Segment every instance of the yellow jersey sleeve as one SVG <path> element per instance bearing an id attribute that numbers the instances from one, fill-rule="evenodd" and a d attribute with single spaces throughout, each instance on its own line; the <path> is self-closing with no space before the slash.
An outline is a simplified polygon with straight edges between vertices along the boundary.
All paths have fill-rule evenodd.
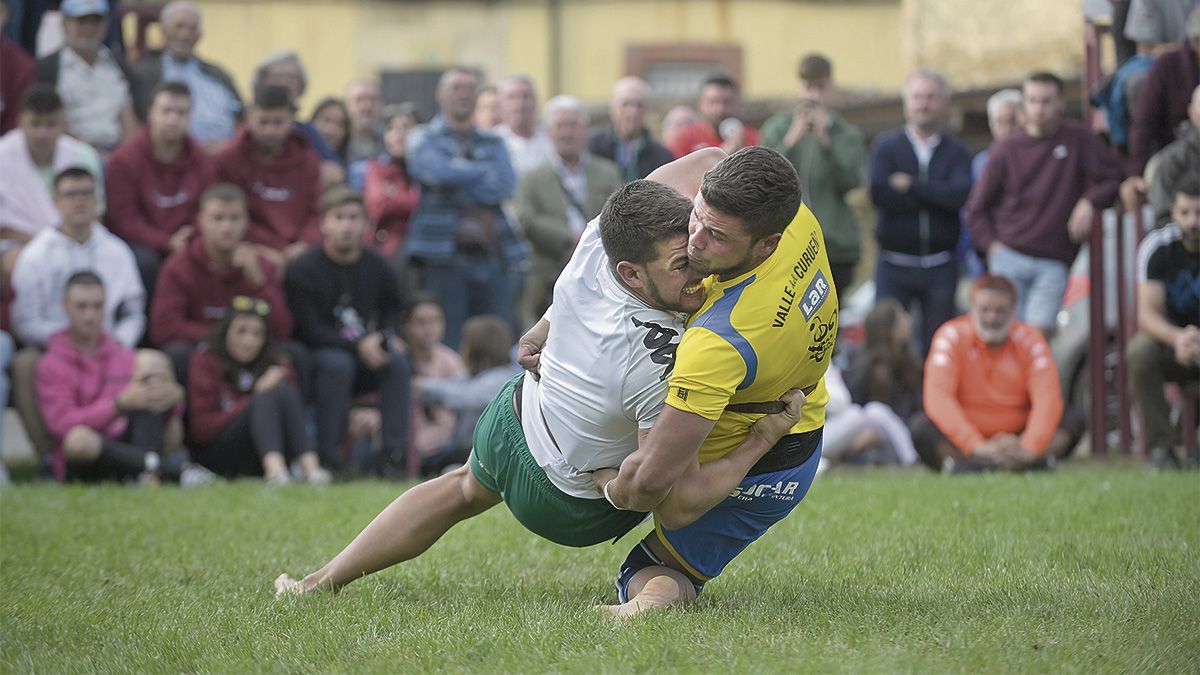
<path id="1" fill-rule="evenodd" d="M 711 420 L 720 418 L 726 406 L 747 375 L 747 366 L 739 352 L 726 340 L 706 328 L 694 327 L 685 331 L 677 350 L 675 366 L 670 377 L 666 403 L 679 410 L 691 412 Z"/>

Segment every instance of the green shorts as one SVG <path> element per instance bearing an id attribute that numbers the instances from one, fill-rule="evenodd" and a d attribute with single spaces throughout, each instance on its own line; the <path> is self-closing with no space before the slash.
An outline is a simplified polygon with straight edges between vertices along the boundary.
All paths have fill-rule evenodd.
<path id="1" fill-rule="evenodd" d="M 583 499 L 566 494 L 555 486 L 531 454 L 512 403 L 515 384 L 521 379 L 523 373 L 510 380 L 483 412 L 475 428 L 470 464 L 473 475 L 484 487 L 500 494 L 517 520 L 533 533 L 561 545 L 577 547 L 589 546 L 622 537 L 645 519 L 646 514 L 615 509 L 604 499 Z"/>

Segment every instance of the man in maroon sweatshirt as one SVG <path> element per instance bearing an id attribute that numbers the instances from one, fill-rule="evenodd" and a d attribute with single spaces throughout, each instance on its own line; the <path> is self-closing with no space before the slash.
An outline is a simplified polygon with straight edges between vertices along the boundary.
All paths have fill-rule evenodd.
<path id="1" fill-rule="evenodd" d="M 23 93 L 35 80 L 35 61 L 20 45 L 4 36 L 0 35 L 0 136 L 17 127 L 18 114 Z M 0 31 L 4 28 L 8 18 L 7 0 L 0 0 Z"/>
<path id="2" fill-rule="evenodd" d="M 219 180 L 237 185 L 246 193 L 250 221 L 246 236 L 277 268 L 281 268 L 304 252 L 311 245 L 320 244 L 319 217 L 320 188 L 319 158 L 303 135 L 293 127 L 294 107 L 289 91 L 284 87 L 265 85 L 257 89 L 244 126 L 217 158 Z"/>
<path id="3" fill-rule="evenodd" d="M 989 163 L 967 202 L 968 226 L 975 246 L 987 255 L 989 270 L 1012 279 L 1018 290 L 1018 318 L 1040 329 L 1045 335 L 1052 335 L 1066 285 L 1069 267 L 1083 241 L 1089 236 L 1097 209 L 1107 208 L 1114 201 L 1122 175 L 1119 160 L 1101 140 L 1076 121 L 1063 119 L 1065 105 L 1061 80 L 1050 73 L 1035 73 L 1024 82 L 1022 90 L 1023 127 L 991 145 Z"/>
<path id="4" fill-rule="evenodd" d="M 185 84 L 166 81 L 157 87 L 153 95 L 146 124 L 137 135 L 120 145 L 110 157 L 105 172 L 105 181 L 108 192 L 108 205 L 105 223 L 112 232 L 127 242 L 133 250 L 148 297 L 152 297 L 162 259 L 171 253 L 183 249 L 194 232 L 194 222 L 201 194 L 216 178 L 215 164 L 187 133 L 192 103 L 191 93 Z"/>
<path id="5" fill-rule="evenodd" d="M 293 322 L 276 268 L 244 239 L 247 226 L 246 198 L 239 187 L 224 183 L 211 186 L 201 197 L 198 221 L 199 235 L 169 257 L 162 268 L 158 289 L 150 308 L 150 339 L 171 357 L 181 382 L 186 375 L 188 359 L 196 344 L 203 340 L 224 316 L 234 297 L 243 296 L 262 299 L 270 305 L 269 326 L 275 341 L 284 341 L 291 336 Z"/>
<path id="6" fill-rule="evenodd" d="M 1153 154 L 1175 140 L 1176 127 L 1187 118 L 1187 110 L 1191 92 L 1200 82 L 1200 6 L 1195 6 L 1189 14 L 1185 26 L 1185 40 L 1174 49 L 1161 54 L 1155 59 L 1142 84 L 1134 106 L 1130 131 L 1130 172 L 1139 175 L 1144 173 L 1146 163 Z"/>

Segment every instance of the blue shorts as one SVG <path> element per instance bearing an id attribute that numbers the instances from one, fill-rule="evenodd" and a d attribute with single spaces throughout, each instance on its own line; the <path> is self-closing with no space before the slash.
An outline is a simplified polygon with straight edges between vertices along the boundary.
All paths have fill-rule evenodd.
<path id="1" fill-rule="evenodd" d="M 821 444 L 816 450 L 804 463 L 792 468 L 746 477 L 734 493 L 690 525 L 677 530 L 668 530 L 656 521 L 656 534 L 675 560 L 695 579 L 698 593 L 704 582 L 719 575 L 731 561 L 772 526 L 787 516 L 803 499 L 812 485 L 821 456 Z M 644 567 L 663 564 L 640 542 L 622 566 L 617 583 L 618 594 L 622 603 L 628 601 L 626 589 L 634 574 Z"/>

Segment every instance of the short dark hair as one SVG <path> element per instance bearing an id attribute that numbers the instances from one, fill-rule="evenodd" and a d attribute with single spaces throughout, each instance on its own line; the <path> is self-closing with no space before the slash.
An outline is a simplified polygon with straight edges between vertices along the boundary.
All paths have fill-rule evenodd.
<path id="1" fill-rule="evenodd" d="M 192 93 L 188 85 L 182 82 L 174 81 L 163 81 L 153 88 L 150 99 L 152 105 L 160 94 L 167 94 L 173 96 L 185 97 L 191 99 Z"/>
<path id="2" fill-rule="evenodd" d="M 704 81 L 701 88 L 712 86 L 719 86 L 723 88 L 732 89 L 735 93 L 739 90 L 737 83 L 729 76 L 723 73 L 715 73 L 708 76 Z"/>
<path id="3" fill-rule="evenodd" d="M 1200 175 L 1193 173 L 1182 175 L 1174 189 L 1172 197 L 1174 201 L 1180 194 L 1195 198 L 1200 198 Z"/>
<path id="4" fill-rule="evenodd" d="M 799 177 L 793 165 L 779 153 L 763 146 L 750 146 L 736 152 L 722 160 L 705 174 L 699 191 L 707 205 L 721 213 L 740 218 L 754 241 L 783 232 L 795 217 L 801 205 L 802 191 Z"/>
<path id="5" fill-rule="evenodd" d="M 253 105 L 258 108 L 266 110 L 275 110 L 286 109 L 294 113 L 295 109 L 290 92 L 286 87 L 274 85 L 260 85 L 254 90 Z"/>
<path id="6" fill-rule="evenodd" d="M 71 288 L 77 286 L 97 286 L 103 288 L 103 281 L 96 273 L 90 270 L 82 270 L 74 273 L 69 276 L 64 286 L 64 297 Z"/>
<path id="7" fill-rule="evenodd" d="M 832 64 L 823 54 L 813 52 L 803 57 L 798 66 L 798 77 L 807 82 L 814 82 L 832 79 Z"/>
<path id="8" fill-rule="evenodd" d="M 365 204 L 362 194 L 345 184 L 339 184 L 331 187 L 325 191 L 322 197 L 320 205 L 320 212 L 323 217 L 329 211 L 340 206 L 351 203 L 356 204 L 365 209 Z"/>
<path id="9" fill-rule="evenodd" d="M 56 174 L 53 179 L 53 187 L 56 192 L 62 181 L 70 179 L 87 179 L 95 183 L 96 179 L 94 175 L 86 169 L 79 166 L 73 166 L 65 169 Z"/>
<path id="10" fill-rule="evenodd" d="M 416 308 L 422 305 L 432 305 L 444 312 L 442 305 L 437 296 L 427 291 L 418 291 L 413 293 L 404 309 L 402 324 L 407 324 L 412 318 Z"/>
<path id="11" fill-rule="evenodd" d="M 20 111 L 38 115 L 48 115 L 64 110 L 64 105 L 60 96 L 53 85 L 42 83 L 35 83 L 28 88 L 21 97 L 20 106 Z"/>
<path id="12" fill-rule="evenodd" d="M 1060 78 L 1052 73 L 1045 71 L 1039 71 L 1033 73 L 1027 78 L 1026 82 L 1034 82 L 1044 84 L 1049 84 L 1054 86 L 1059 94 L 1064 93 L 1064 83 Z"/>
<path id="13" fill-rule="evenodd" d="M 236 185 L 229 183 L 218 183 L 206 188 L 199 199 L 198 208 L 201 209 L 210 201 L 218 201 L 228 203 L 235 203 L 246 205 L 246 197 L 244 191 Z"/>
<path id="14" fill-rule="evenodd" d="M 667 237 L 679 234 L 687 235 L 692 203 L 676 190 L 657 182 L 643 179 L 633 181 L 620 188 L 608 198 L 599 216 L 598 226 L 602 244 L 612 267 L 623 261 L 644 265 L 658 257 L 657 243 Z"/>

